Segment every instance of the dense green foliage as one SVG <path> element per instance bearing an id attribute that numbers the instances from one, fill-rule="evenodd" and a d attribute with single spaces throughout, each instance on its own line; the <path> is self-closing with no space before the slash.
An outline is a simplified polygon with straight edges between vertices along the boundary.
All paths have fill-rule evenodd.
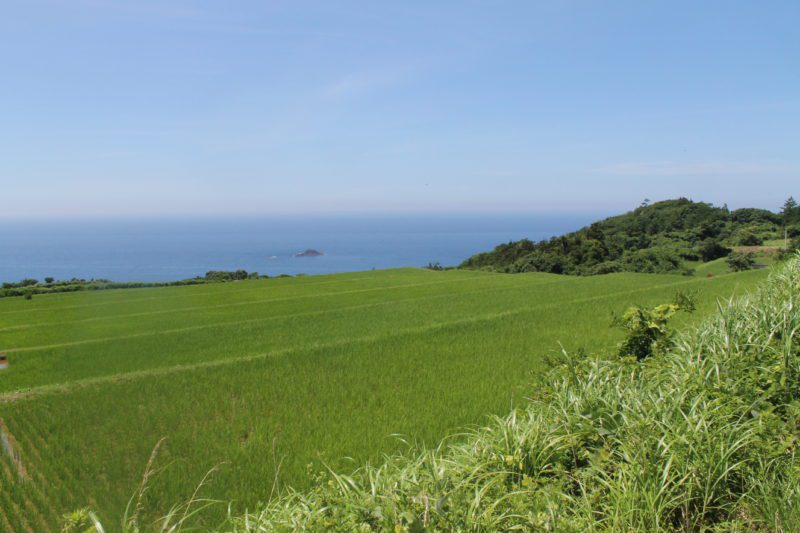
<path id="1" fill-rule="evenodd" d="M 268 276 L 261 276 L 256 272 L 250 273 L 244 270 L 235 271 L 208 271 L 204 277 L 197 277 L 183 280 L 167 282 L 116 282 L 105 279 L 87 279 L 74 278 L 67 280 L 56 280 L 51 277 L 46 277 L 44 283 L 34 279 L 24 279 L 18 282 L 5 282 L 0 285 L 0 298 L 7 297 L 23 296 L 28 299 L 35 294 L 44 294 L 70 292 L 118 289 L 149 288 L 160 287 L 194 285 L 216 282 L 235 281 L 247 279 L 256 279 Z"/>
<path id="2" fill-rule="evenodd" d="M 749 252 L 733 252 L 727 257 L 727 262 L 732 271 L 737 272 L 748 270 L 754 267 L 756 263 L 754 254 Z"/>
<path id="3" fill-rule="evenodd" d="M 0 504 L 0 521 L 15 522 L 14 530 L 48 530 L 66 512 L 89 504 L 107 524 L 121 516 L 156 442 L 165 437 L 142 506 L 141 523 L 148 523 L 175 502 L 188 498 L 208 470 L 219 467 L 199 495 L 233 501 L 234 513 L 250 509 L 289 486 L 308 486 L 307 464 L 325 462 L 343 471 L 355 464 L 406 448 L 393 434 L 401 434 L 413 442 L 431 444 L 467 425 L 483 422 L 485 415 L 504 413 L 530 396 L 530 382 L 561 343 L 569 351 L 613 352 L 624 334 L 610 327 L 611 310 L 622 311 L 632 305 L 650 307 L 670 299 L 678 289 L 698 291 L 698 317 L 714 311 L 716 298 L 741 291 L 767 276 L 764 270 L 716 276 L 712 279 L 626 273 L 578 279 L 539 273 L 512 276 L 460 270 L 403 269 L 335 275 L 264 279 L 196 286 L 41 295 L 29 303 L 17 297 L 0 300 L 0 351 L 7 350 L 10 367 L 0 372 L 0 415 L 15 438 L 31 479 L 18 483 L 7 463 Z M 216 506 L 203 515 L 206 526 L 224 518 L 225 506 Z M 694 317 L 677 315 L 677 325 Z"/>
<path id="4" fill-rule="evenodd" d="M 681 311 L 692 313 L 697 308 L 692 296 L 678 291 L 672 303 L 660 304 L 650 309 L 634 306 L 629 308 L 620 316 L 614 316 L 613 324 L 623 330 L 626 335 L 620 345 L 618 354 L 624 357 L 631 356 L 641 360 L 664 352 L 673 346 L 674 331 L 668 324 L 675 314 Z"/>
<path id="5" fill-rule="evenodd" d="M 536 243 L 524 240 L 499 245 L 493 251 L 475 255 L 464 262 L 462 268 L 489 270 L 503 272 L 546 272 L 560 274 L 590 275 L 624 271 L 655 273 L 664 273 L 684 270 L 686 261 L 710 261 L 729 255 L 733 246 L 760 244 L 765 240 L 783 237 L 784 224 L 794 225 L 798 208 L 789 207 L 784 214 L 776 214 L 766 210 L 745 208 L 734 211 L 682 198 L 641 206 L 629 213 L 605 219 L 575 232 Z"/>
<path id="6" fill-rule="evenodd" d="M 793 259 L 757 293 L 724 306 L 701 327 L 680 338 L 669 351 L 641 362 L 633 358 L 569 356 L 549 374 L 528 405 L 473 432 L 465 440 L 445 441 L 436 448 L 388 457 L 376 465 L 366 465 L 349 476 L 321 470 L 311 491 L 289 491 L 257 510 L 235 519 L 225 528 L 237 531 L 562 531 L 758 531 L 787 532 L 800 530 L 800 461 L 797 435 L 800 410 L 800 260 Z"/>
<path id="7" fill-rule="evenodd" d="M 800 207 L 793 197 L 789 197 L 784 204 L 782 211 L 783 222 L 787 228 L 791 228 L 792 234 L 789 236 L 793 237 L 800 236 Z"/>
<path id="8" fill-rule="evenodd" d="M 251 273 L 241 269 L 234 271 L 208 271 L 203 279 L 207 281 L 239 281 L 247 279 L 259 279 L 261 276 L 256 272 Z"/>
<path id="9" fill-rule="evenodd" d="M 800 236 L 791 239 L 784 248 L 779 251 L 778 256 L 779 259 L 784 260 L 799 251 L 800 251 Z"/>

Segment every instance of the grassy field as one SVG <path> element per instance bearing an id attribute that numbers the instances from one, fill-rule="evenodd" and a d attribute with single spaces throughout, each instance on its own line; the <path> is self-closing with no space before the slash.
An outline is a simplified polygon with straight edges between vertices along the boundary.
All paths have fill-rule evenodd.
<path id="1" fill-rule="evenodd" d="M 692 268 L 695 276 L 703 276 L 710 277 L 729 274 L 732 272 L 728 264 L 727 256 L 707 262 L 697 261 L 686 261 L 687 267 Z M 776 250 L 762 249 L 764 247 L 754 247 L 758 250 L 752 251 L 756 264 L 771 267 L 776 263 Z M 738 247 L 734 250 L 748 252 L 752 247 Z"/>
<path id="2" fill-rule="evenodd" d="M 504 275 L 478 272 L 404 269 L 323 276 L 248 281 L 215 285 L 61 294 L 0 300 L 0 351 L 7 352 L 11 367 L 0 374 L 0 413 L 27 474 L 23 480 L 8 455 L 0 452 L 0 529 L 37 531 L 52 529 L 63 512 L 88 504 L 99 510 L 107 526 L 121 516 L 156 442 L 165 437 L 156 465 L 164 468 L 151 482 L 144 501 L 146 517 L 188 498 L 208 469 L 219 466 L 201 494 L 233 502 L 234 513 L 254 506 L 287 485 L 306 485 L 308 464 L 324 461 L 340 470 L 405 446 L 395 435 L 429 444 L 467 425 L 483 423 L 487 414 L 504 413 L 525 397 L 532 375 L 543 368 L 545 356 L 560 349 L 611 350 L 621 335 L 609 327 L 611 313 L 633 304 L 651 305 L 668 301 L 678 289 L 698 291 L 699 313 L 678 320 L 696 320 L 715 308 L 717 299 L 748 289 L 767 275 L 766 269 L 711 277 L 624 274 L 579 278 L 542 274 Z"/>
<path id="3" fill-rule="evenodd" d="M 797 413 L 792 408 L 800 394 L 798 375 L 800 257 L 784 262 L 775 274 L 748 295 L 725 302 L 698 325 L 684 328 L 669 348 L 643 360 L 588 354 L 567 354 L 540 381 L 533 399 L 455 441 L 450 440 L 433 447 L 389 456 L 377 465 L 366 465 L 352 473 L 321 473 L 310 489 L 286 492 L 245 516 L 234 517 L 224 530 L 239 533 L 274 531 L 403 531 L 706 532 L 800 532 L 800 461 L 796 452 Z"/>

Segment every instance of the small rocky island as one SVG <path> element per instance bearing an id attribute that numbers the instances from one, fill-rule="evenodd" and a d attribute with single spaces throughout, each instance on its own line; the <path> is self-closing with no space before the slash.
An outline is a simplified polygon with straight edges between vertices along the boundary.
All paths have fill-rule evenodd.
<path id="1" fill-rule="evenodd" d="M 308 249 L 304 251 L 296 254 L 295 253 L 295 257 L 315 257 L 325 255 L 321 252 L 313 249 Z"/>

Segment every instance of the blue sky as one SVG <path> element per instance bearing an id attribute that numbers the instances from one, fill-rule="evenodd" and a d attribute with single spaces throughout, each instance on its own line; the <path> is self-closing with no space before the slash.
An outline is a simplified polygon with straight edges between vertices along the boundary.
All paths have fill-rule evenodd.
<path id="1" fill-rule="evenodd" d="M 516 1 L 294 1 L 4 0 L 0 32 L 0 210 L 5 216 L 430 212 L 607 212 L 632 208 L 642 200 L 684 196 L 720 204 L 778 208 L 788 194 L 800 195 L 800 1 Z"/>

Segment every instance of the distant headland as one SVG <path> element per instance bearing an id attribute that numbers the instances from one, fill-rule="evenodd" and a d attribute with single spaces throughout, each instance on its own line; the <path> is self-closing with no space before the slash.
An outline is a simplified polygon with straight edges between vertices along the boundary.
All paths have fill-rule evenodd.
<path id="1" fill-rule="evenodd" d="M 324 255 L 323 253 L 314 249 L 308 249 L 304 251 L 296 254 L 295 253 L 295 257 L 315 257 Z"/>

